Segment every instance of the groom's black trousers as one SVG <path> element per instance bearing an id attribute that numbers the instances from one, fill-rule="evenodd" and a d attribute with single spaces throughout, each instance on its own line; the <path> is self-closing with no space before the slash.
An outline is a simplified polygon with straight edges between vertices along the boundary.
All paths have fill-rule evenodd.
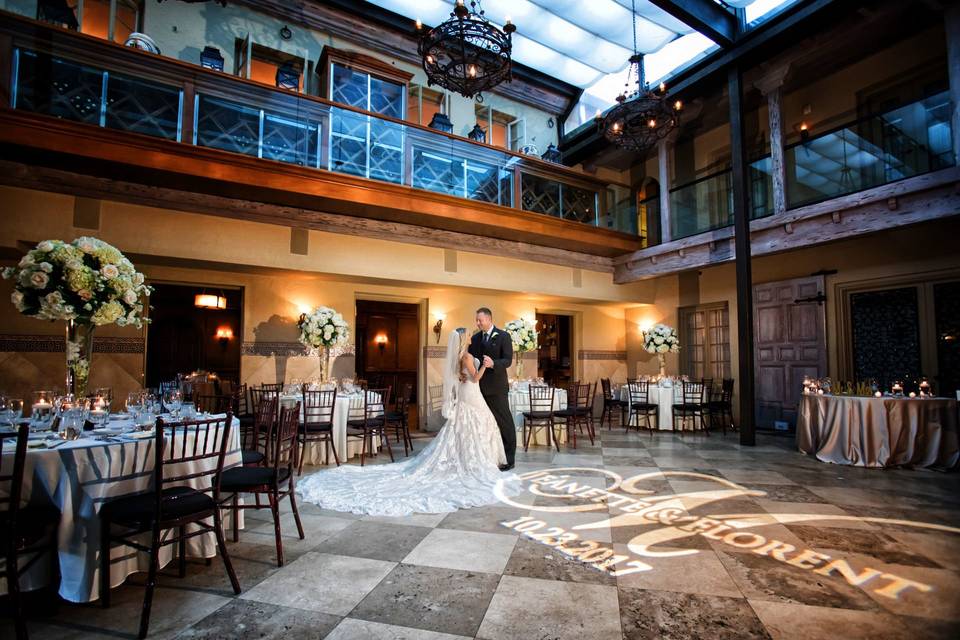
<path id="1" fill-rule="evenodd" d="M 495 418 L 503 441 L 505 453 L 508 465 L 513 465 L 515 461 L 516 441 L 516 429 L 511 411 L 509 406 L 508 395 L 505 393 L 501 394 L 484 395 L 484 399 Z"/>

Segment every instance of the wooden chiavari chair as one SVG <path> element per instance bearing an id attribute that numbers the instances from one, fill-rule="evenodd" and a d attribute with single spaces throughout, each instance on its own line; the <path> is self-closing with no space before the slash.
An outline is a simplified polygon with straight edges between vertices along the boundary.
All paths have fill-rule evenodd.
<path id="1" fill-rule="evenodd" d="M 549 448 L 551 437 L 559 453 L 559 444 L 553 433 L 555 417 L 554 412 L 554 404 L 555 388 L 539 385 L 529 385 L 530 405 L 529 411 L 523 412 L 522 435 L 524 442 L 524 451 L 528 450 L 530 438 L 538 430 L 547 430 L 547 445 Z"/>
<path id="2" fill-rule="evenodd" d="M 645 427 L 650 430 L 652 436 L 655 430 L 659 429 L 659 404 L 649 402 L 650 385 L 649 381 L 639 381 L 635 380 L 627 383 L 628 392 L 626 430 L 629 431 L 636 415 L 638 432 L 640 428 L 639 419 L 642 415 Z M 651 415 L 656 420 L 656 428 L 650 422 Z"/>
<path id="3" fill-rule="evenodd" d="M 601 385 L 603 396 L 603 407 L 600 419 L 600 429 L 606 421 L 608 425 L 608 430 L 612 429 L 613 423 L 613 416 L 615 413 L 619 414 L 621 424 L 623 424 L 625 417 L 625 412 L 628 402 L 622 400 L 614 396 L 610 379 L 608 378 L 601 378 Z"/>
<path id="4" fill-rule="evenodd" d="M 680 431 L 682 436 L 685 429 L 684 425 L 688 418 L 693 420 L 692 430 L 697 431 L 696 424 L 698 420 L 703 431 L 709 436 L 706 424 L 706 418 L 707 406 L 705 396 L 705 388 L 702 382 L 688 381 L 683 381 L 681 390 L 682 396 L 682 402 L 672 404 L 673 414 L 673 428 L 676 432 L 678 419 L 680 423 Z"/>
<path id="5" fill-rule="evenodd" d="M 576 448 L 576 437 L 578 430 L 581 434 L 585 425 L 592 445 L 594 443 L 593 422 L 591 413 L 593 385 L 574 382 L 569 388 L 567 409 L 554 411 L 554 417 L 560 420 L 561 428 L 566 428 L 568 442 L 572 444 L 572 448 Z M 559 442 L 559 438 L 555 433 L 555 441 Z"/>
<path id="6" fill-rule="evenodd" d="M 382 446 L 387 448 L 391 461 L 394 460 L 387 433 L 386 424 L 386 398 L 390 389 L 383 388 L 379 389 L 365 389 L 364 394 L 363 417 L 349 420 L 347 424 L 347 438 L 363 438 L 361 453 L 361 465 L 363 467 L 369 444 L 370 455 L 376 455 L 373 444 L 373 438 L 377 436 L 382 438 Z"/>
<path id="7" fill-rule="evenodd" d="M 413 445 L 409 430 L 409 405 L 413 391 L 413 385 L 410 383 L 405 383 L 400 394 L 396 397 L 396 403 L 393 410 L 387 413 L 387 428 L 393 432 L 396 440 L 403 442 L 405 458 L 408 454 L 408 450 L 413 451 Z"/>
<path id="8" fill-rule="evenodd" d="M 710 425 L 712 429 L 717 425 L 721 427 L 724 437 L 728 427 L 735 432 L 737 429 L 733 419 L 732 404 L 732 399 L 734 387 L 734 379 L 723 379 L 721 385 L 719 396 L 709 402 L 708 409 L 710 420 Z"/>
<path id="9" fill-rule="evenodd" d="M 336 465 L 340 467 L 340 462 L 333 438 L 333 424 L 337 393 L 336 389 L 311 391 L 304 388 L 303 393 L 303 419 L 298 437 L 300 447 L 298 455 L 299 461 L 298 473 L 302 474 L 302 469 L 306 452 L 307 443 L 325 443 L 325 464 L 329 465 L 329 457 L 332 450 Z"/>

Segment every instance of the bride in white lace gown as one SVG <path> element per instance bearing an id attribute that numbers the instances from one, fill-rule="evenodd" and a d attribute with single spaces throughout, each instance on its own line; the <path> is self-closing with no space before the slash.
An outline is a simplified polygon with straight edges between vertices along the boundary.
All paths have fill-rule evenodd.
<path id="1" fill-rule="evenodd" d="M 297 491 L 304 500 L 327 509 L 379 516 L 401 516 L 416 513 L 444 513 L 497 502 L 495 487 L 500 483 L 500 491 L 506 494 L 517 493 L 515 476 L 501 473 L 497 466 L 506 462 L 503 444 L 495 418 L 485 403 L 477 383 L 486 370 L 467 351 L 470 339 L 461 327 L 450 335 L 445 363 L 443 416 L 448 419 L 435 438 L 415 457 L 397 463 L 364 467 L 346 465 L 309 475 L 297 484 Z"/>

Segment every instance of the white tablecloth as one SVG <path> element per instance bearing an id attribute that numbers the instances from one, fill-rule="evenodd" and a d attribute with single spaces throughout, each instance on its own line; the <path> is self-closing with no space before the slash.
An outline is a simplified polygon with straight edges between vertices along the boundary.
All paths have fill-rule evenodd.
<path id="1" fill-rule="evenodd" d="M 357 438 L 347 440 L 347 423 L 349 419 L 363 419 L 364 398 L 362 393 L 350 394 L 343 394 L 337 393 L 333 417 L 333 431 L 334 443 L 338 456 L 342 462 L 360 454 L 362 449 L 362 441 Z M 311 442 L 305 447 L 304 460 L 305 464 L 317 465 L 325 463 L 327 443 Z M 281 399 L 281 405 L 292 406 L 297 402 L 301 402 L 301 422 L 303 417 L 302 395 L 284 395 Z M 379 445 L 379 437 L 372 437 L 374 449 Z M 333 465 L 333 456 L 331 452 L 330 460 Z"/>
<path id="2" fill-rule="evenodd" d="M 521 437 L 523 421 L 523 413 L 530 410 L 530 397 L 528 385 L 519 385 L 514 387 L 509 391 L 508 398 L 510 408 L 518 434 L 518 447 L 523 445 Z M 555 388 L 553 406 L 555 411 L 567 408 L 567 390 L 560 388 Z M 531 438 L 531 444 L 544 445 L 548 444 L 546 431 L 542 429 L 537 429 Z M 560 443 L 566 442 L 566 430 L 560 430 Z"/>
<path id="3" fill-rule="evenodd" d="M 651 384 L 649 388 L 649 402 L 658 405 L 659 430 L 673 430 L 672 411 L 672 404 L 681 402 L 682 390 L 680 385 L 669 387 L 662 387 Z M 620 389 L 620 399 L 629 403 L 629 389 L 625 383 Z M 636 413 L 632 420 L 631 426 L 646 426 L 645 419 Z"/>
<path id="4" fill-rule="evenodd" d="M 121 442 L 98 441 L 87 431 L 88 436 L 50 449 L 29 449 L 26 458 L 23 500 L 33 504 L 53 504 L 61 513 L 58 535 L 58 557 L 61 576 L 60 595 L 70 602 L 89 602 L 99 598 L 99 546 L 100 528 L 99 509 L 105 500 L 144 491 L 150 487 L 155 458 L 153 438 Z M 140 553 L 129 547 L 115 546 L 112 553 L 111 586 L 119 586 L 130 574 L 148 569 L 148 554 Z M 210 534 L 188 538 L 186 555 L 194 557 L 214 557 L 217 552 L 215 537 Z M 46 570 L 48 564 L 42 558 L 21 579 L 21 589 L 31 590 L 43 587 L 49 580 Z M 230 444 L 225 460 L 225 468 L 241 464 L 239 422 L 234 418 Z M 5 473 L 9 473 L 14 457 L 12 451 L 5 448 L 0 463 Z M 160 567 L 173 560 L 175 545 L 168 545 L 161 550 Z M 197 488 L 207 488 L 211 479 L 207 476 L 188 483 Z M 186 473 L 199 470 L 194 462 L 181 467 Z M 141 542 L 149 546 L 149 533 L 143 536 Z M 120 426 L 120 421 L 110 421 L 110 427 Z M 6 581 L 0 587 L 0 592 L 6 593 Z M 230 526 L 232 518 L 225 518 L 225 525 Z"/>

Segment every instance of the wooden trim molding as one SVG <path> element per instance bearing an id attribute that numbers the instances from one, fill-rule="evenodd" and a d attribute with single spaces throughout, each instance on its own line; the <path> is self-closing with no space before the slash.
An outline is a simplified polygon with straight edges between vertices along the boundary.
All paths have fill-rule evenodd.
<path id="1" fill-rule="evenodd" d="M 627 351 L 609 350 L 579 350 L 577 355 L 578 360 L 602 360 L 623 362 L 627 361 Z"/>
<path id="2" fill-rule="evenodd" d="M 425 359 L 438 359 L 445 358 L 446 354 L 446 347 L 442 346 L 423 346 L 423 355 Z"/>
<path id="3" fill-rule="evenodd" d="M 960 167 L 952 167 L 791 210 L 783 215 L 775 215 L 750 222 L 752 256 L 769 255 L 923 222 L 960 215 Z M 734 257 L 732 226 L 637 251 L 614 258 L 615 282 L 621 284 L 732 261 Z"/>
<path id="4" fill-rule="evenodd" d="M 64 336 L 28 334 L 0 334 L 0 352 L 43 353 L 63 353 L 65 349 L 65 341 Z M 116 337 L 94 336 L 93 349 L 95 353 L 130 354 L 143 354 L 145 350 L 145 340 L 141 337 Z"/>

